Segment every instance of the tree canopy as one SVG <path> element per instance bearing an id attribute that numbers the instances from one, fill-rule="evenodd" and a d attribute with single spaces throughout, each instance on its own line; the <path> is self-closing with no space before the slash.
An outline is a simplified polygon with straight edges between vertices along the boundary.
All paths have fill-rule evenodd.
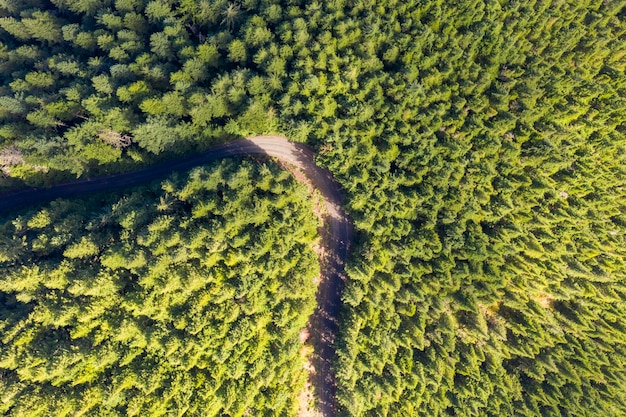
<path id="1" fill-rule="evenodd" d="M 300 335 L 315 305 L 315 279 L 320 270 L 311 245 L 317 235 L 317 223 L 305 187 L 296 183 L 288 173 L 270 164 L 230 161 L 191 171 L 122 195 L 95 196 L 85 200 L 61 200 L 2 219 L 0 223 L 0 315 L 0 414 L 19 416 L 127 415 L 276 416 L 295 415 L 298 404 L 292 392 L 302 390 L 306 380 Z"/>
<path id="2" fill-rule="evenodd" d="M 404 0 L 305 1 L 301 0 L 16 0 L 0 2 L 0 185 L 45 184 L 69 177 L 125 170 L 177 153 L 192 151 L 235 136 L 276 131 L 317 148 L 320 161 L 345 188 L 346 204 L 357 230 L 345 288 L 336 366 L 340 412 L 347 416 L 537 416 L 626 415 L 625 289 L 626 179 L 626 8 L 621 0 Z M 143 258 L 120 245 L 118 258 L 91 254 L 95 240 L 63 248 L 69 265 L 90 260 L 133 264 Z M 65 245 L 66 235 L 50 235 L 25 246 L 29 237 L 7 228 L 9 255 L 31 258 L 37 249 Z M 47 223 L 51 230 L 62 227 L 44 213 L 10 227 Z M 124 217 L 130 237 L 138 226 L 164 216 Z M 213 206 L 216 196 L 209 192 L 195 210 Z M 22 321 L 19 309 L 8 308 L 5 314 Z M 236 227 L 228 237 L 240 239 Z"/>

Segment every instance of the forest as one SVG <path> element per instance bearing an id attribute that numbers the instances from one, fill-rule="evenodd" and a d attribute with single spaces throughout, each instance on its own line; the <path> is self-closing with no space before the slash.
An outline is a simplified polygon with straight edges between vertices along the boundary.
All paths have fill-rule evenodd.
<path id="1" fill-rule="evenodd" d="M 316 148 L 319 162 L 341 183 L 356 232 L 343 299 L 335 367 L 341 416 L 626 416 L 626 7 L 622 0 L 353 0 L 0 0 L 0 188 L 40 186 L 79 177 L 126 171 L 243 136 L 275 132 Z M 108 270 L 102 255 L 115 247 L 141 247 L 143 228 L 166 216 L 155 209 L 108 232 L 82 229 L 71 234 L 64 229 L 78 223 L 72 216 L 93 216 L 88 205 L 54 201 L 51 207 L 6 219 L 2 235 L 3 323 L 21 323 L 33 339 L 2 338 L 0 392 L 9 414 L 34 407 L 36 395 L 54 399 L 54 382 L 63 385 L 72 407 L 82 407 L 87 385 L 105 399 L 104 387 L 126 386 L 109 380 L 106 350 L 129 343 L 99 334 L 106 313 L 93 306 L 95 327 L 83 337 L 103 345 L 97 357 L 67 362 L 78 382 L 83 368 L 95 375 L 88 385 L 56 379 L 46 359 L 68 355 L 71 336 L 39 317 L 34 303 L 60 303 L 73 295 L 54 271 L 90 264 L 72 285 L 90 289 Z M 240 398 L 290 407 L 296 390 L 286 391 L 280 372 L 301 383 L 293 336 L 276 338 L 274 354 L 291 358 L 284 365 L 265 360 L 259 366 L 282 366 L 268 381 L 272 387 Z M 183 239 L 194 205 L 223 208 L 211 202 L 222 194 L 209 192 L 183 205 L 164 229 Z M 227 403 L 240 395 L 238 378 L 223 373 L 224 390 L 211 394 L 224 401 L 217 415 L 235 415 L 247 405 Z M 283 279 L 263 263 L 289 261 L 280 256 L 269 260 L 256 252 L 245 256 L 266 280 Z M 143 400 L 133 384 L 114 407 L 95 400 L 104 414 Z M 152 392 L 163 397 L 176 369 L 164 363 Z M 266 218 L 290 236 L 306 226 L 287 216 Z M 165 402 L 164 411 L 209 406 L 193 396 Z M 295 334 L 313 308 L 312 288 L 307 303 L 287 325 Z M 141 298 L 114 320 L 135 320 L 133 314 L 154 305 Z M 185 372 L 187 392 L 214 387 Z M 250 229 L 235 227 L 228 235 L 229 244 L 250 238 Z M 159 286 L 193 287 L 175 273 Z M 184 271 L 206 255 L 170 265 L 168 271 Z M 203 304 L 191 296 L 176 305 L 192 310 Z M 100 252 L 62 260 L 84 246 Z M 150 277 L 151 242 L 140 274 Z M 120 252 L 117 262 L 135 263 L 135 252 Z M 53 336 L 36 340 L 38 326 L 48 326 Z M 32 290 L 15 283 L 23 279 L 40 281 Z M 232 363 L 257 378 L 245 360 Z M 233 195 L 252 193 L 249 187 L 232 187 Z M 212 319 L 225 329 L 232 324 L 223 316 Z M 78 307 L 95 301 L 89 295 L 78 297 Z M 136 332 L 151 332 L 146 323 L 135 322 Z M 303 270 L 318 268 L 311 253 Z M 225 179 L 239 168 L 231 165 L 220 173 Z M 117 198 L 145 207 L 130 196 Z M 28 224 L 47 224 L 34 233 Z M 156 189 L 148 200 L 166 196 Z M 73 324 L 72 313 L 58 323 Z M 16 365 L 30 382 L 21 382 Z M 215 378 L 208 364 L 205 378 Z M 266 314 L 281 314 L 274 306 Z"/>
<path id="2" fill-rule="evenodd" d="M 231 161 L 204 167 L 117 195 L 98 195 L 85 199 L 58 200 L 36 210 L 32 209 L 4 218 L 0 223 L 0 299 L 1 303 L 0 406 L 1 415 L 32 416 L 120 415 L 137 416 L 201 415 L 206 416 L 294 416 L 298 406 L 292 393 L 302 391 L 306 379 L 300 334 L 315 306 L 314 280 L 320 270 L 311 245 L 317 236 L 317 222 L 305 187 L 274 165 Z"/>

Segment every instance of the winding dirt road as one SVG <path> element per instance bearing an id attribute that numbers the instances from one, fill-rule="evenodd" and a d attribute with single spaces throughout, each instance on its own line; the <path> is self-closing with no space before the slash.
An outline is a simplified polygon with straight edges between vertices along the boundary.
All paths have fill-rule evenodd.
<path id="1" fill-rule="evenodd" d="M 25 189 L 0 195 L 0 212 L 7 212 L 27 205 L 43 203 L 58 198 L 65 198 L 137 185 L 166 176 L 175 171 L 184 171 L 196 166 L 227 157 L 252 154 L 274 157 L 301 170 L 322 196 L 326 207 L 323 242 L 325 257 L 322 261 L 321 278 L 317 295 L 317 307 L 309 323 L 310 341 L 314 348 L 314 353 L 311 362 L 314 368 L 310 381 L 317 395 L 319 412 L 325 417 L 335 416 L 337 412 L 336 395 L 336 383 L 332 365 L 335 360 L 334 342 L 338 329 L 338 318 L 341 295 L 345 280 L 344 263 L 347 258 L 353 229 L 351 221 L 342 208 L 342 195 L 340 187 L 335 181 L 329 171 L 316 165 L 313 151 L 305 145 L 291 142 L 280 136 L 258 136 L 248 139 L 235 141 L 214 147 L 202 153 L 156 165 L 133 172 L 61 184 L 45 189 Z"/>

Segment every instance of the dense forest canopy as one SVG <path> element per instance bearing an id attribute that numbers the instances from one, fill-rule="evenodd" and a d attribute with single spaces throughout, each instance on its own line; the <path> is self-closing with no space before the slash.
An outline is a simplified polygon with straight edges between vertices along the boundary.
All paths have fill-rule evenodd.
<path id="1" fill-rule="evenodd" d="M 273 165 L 228 161 L 141 188 L 123 196 L 98 196 L 85 200 L 58 200 L 42 208 L 6 217 L 0 222 L 0 301 L 3 307 L 0 316 L 0 414 L 20 416 L 125 415 L 280 416 L 295 415 L 297 405 L 293 392 L 301 390 L 306 380 L 300 334 L 315 306 L 315 278 L 320 272 L 311 244 L 317 235 L 317 223 L 305 187 L 296 183 L 290 175 Z"/>
<path id="2" fill-rule="evenodd" d="M 626 415 L 626 351 L 626 7 L 622 0 L 335 1 L 0 0 L 0 162 L 6 186 L 14 179 L 36 184 L 71 175 L 119 170 L 163 156 L 205 147 L 228 136 L 276 131 L 318 147 L 320 158 L 344 187 L 358 234 L 344 297 L 337 372 L 342 413 L 348 416 Z"/>

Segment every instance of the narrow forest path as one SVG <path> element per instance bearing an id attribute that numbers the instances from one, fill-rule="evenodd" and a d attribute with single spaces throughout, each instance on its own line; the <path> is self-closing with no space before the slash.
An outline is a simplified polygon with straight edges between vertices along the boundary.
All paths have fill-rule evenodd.
<path id="1" fill-rule="evenodd" d="M 309 322 L 309 340 L 314 349 L 311 363 L 314 368 L 310 380 L 318 399 L 318 411 L 325 417 L 335 416 L 337 412 L 336 395 L 336 382 L 332 366 L 335 360 L 334 342 L 338 329 L 338 318 L 342 292 L 345 280 L 344 262 L 347 258 L 353 230 L 351 221 L 343 209 L 341 189 L 329 171 L 316 165 L 313 151 L 306 145 L 291 142 L 282 136 L 264 135 L 222 144 L 198 154 L 170 161 L 132 172 L 64 183 L 45 189 L 28 188 L 0 195 L 0 212 L 7 212 L 27 205 L 44 203 L 59 198 L 66 198 L 137 185 L 166 176 L 175 171 L 183 171 L 213 161 L 228 157 L 253 154 L 273 157 L 300 170 L 320 193 L 324 201 L 325 209 L 322 242 L 321 277 L 317 294 L 317 307 Z"/>

